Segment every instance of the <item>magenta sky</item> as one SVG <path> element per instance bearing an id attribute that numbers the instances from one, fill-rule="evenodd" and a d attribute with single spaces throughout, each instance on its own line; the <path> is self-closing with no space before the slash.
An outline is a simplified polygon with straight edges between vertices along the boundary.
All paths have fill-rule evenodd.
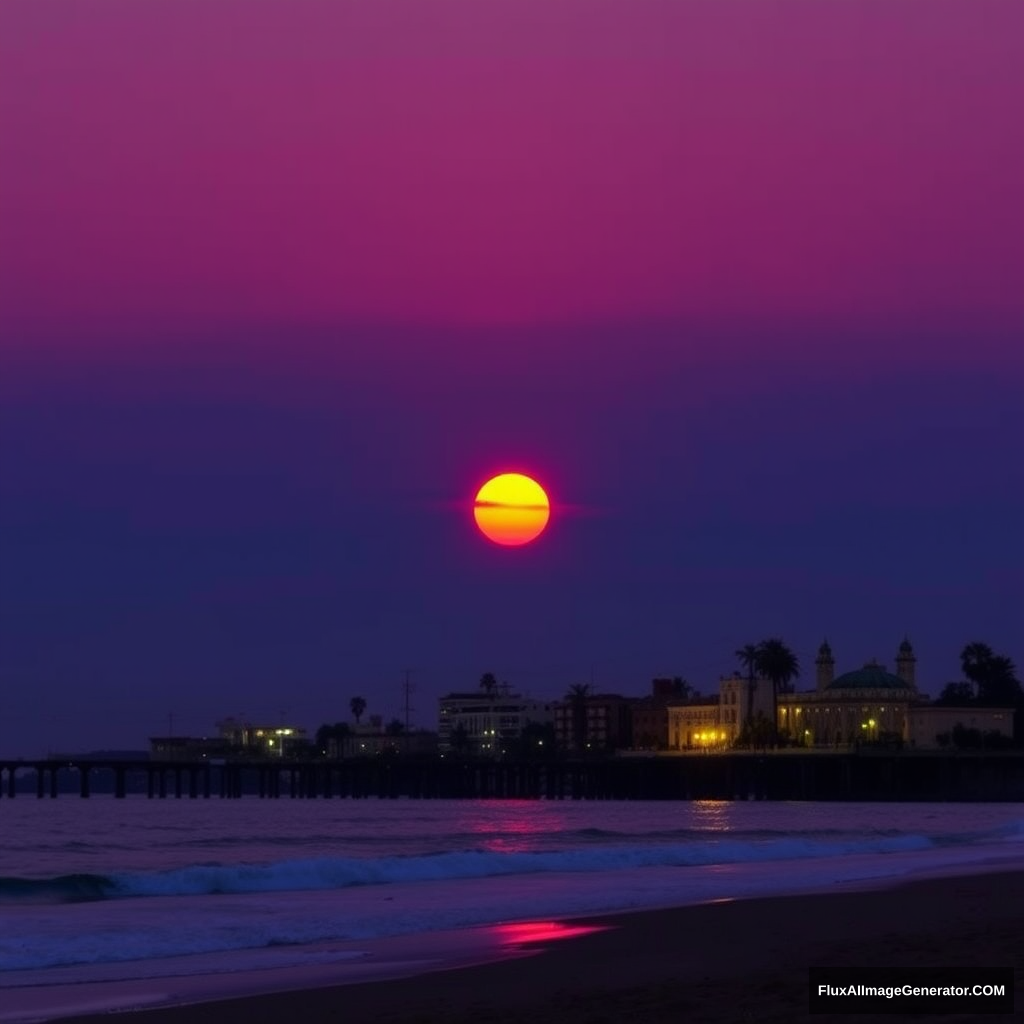
<path id="1" fill-rule="evenodd" d="M 314 728 L 362 689 L 376 709 L 395 714 L 403 668 L 417 670 L 421 721 L 429 725 L 432 697 L 490 671 L 540 695 L 559 695 L 576 680 L 639 694 L 656 673 L 683 674 L 705 689 L 733 665 L 732 650 L 775 631 L 797 647 L 808 679 L 817 643 L 827 634 L 844 669 L 891 655 L 906 631 L 918 647 L 926 690 L 956 677 L 959 646 L 978 639 L 1024 663 L 1024 129 L 1024 5 L 1016 0 L 357 0 L 6 0 L 0 7 L 0 691 L 20 695 L 0 728 L 0 755 L 77 742 L 77 728 L 95 721 L 95 744 L 134 746 L 166 720 L 168 692 L 182 726 L 200 732 L 225 713 L 278 714 L 284 679 L 295 719 Z M 480 547 L 469 505 L 480 482 L 503 468 L 536 473 L 554 499 L 550 530 L 515 562 Z M 143 678 L 158 696 L 125 703 Z"/>
<path id="2" fill-rule="evenodd" d="M 368 2 L 12 2 L 2 12 L 2 311 L 6 321 L 54 329 L 96 323 L 105 333 L 162 317 L 193 328 L 219 323 L 375 321 L 498 324 L 589 319 L 786 317 L 830 323 L 942 324 L 951 317 L 1007 327 L 1022 318 L 1022 83 L 1019 61 L 1024 12 L 1016 2 L 805 2 L 601 2 L 529 0 Z"/>

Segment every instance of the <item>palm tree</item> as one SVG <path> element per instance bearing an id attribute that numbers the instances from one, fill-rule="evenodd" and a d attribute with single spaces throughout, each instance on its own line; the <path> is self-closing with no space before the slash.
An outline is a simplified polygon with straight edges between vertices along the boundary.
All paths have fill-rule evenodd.
<path id="1" fill-rule="evenodd" d="M 962 671 L 967 678 L 977 685 L 984 679 L 994 656 L 990 646 L 980 642 L 971 642 L 964 647 L 961 653 L 961 659 Z"/>
<path id="2" fill-rule="evenodd" d="M 496 676 L 491 672 L 486 672 L 481 677 L 479 684 L 480 687 L 488 698 L 493 698 L 498 688 L 498 682 Z"/>
<path id="3" fill-rule="evenodd" d="M 366 700 L 360 696 L 354 696 L 350 702 L 350 709 L 353 716 L 356 720 L 357 727 L 360 723 L 361 715 L 365 712 L 367 705 Z"/>
<path id="4" fill-rule="evenodd" d="M 582 752 L 585 746 L 587 727 L 587 700 L 590 694 L 589 684 L 573 684 L 568 691 L 567 697 L 571 710 L 573 745 L 576 750 Z"/>
<path id="5" fill-rule="evenodd" d="M 984 676 L 979 680 L 978 689 L 979 703 L 995 706 L 1003 705 L 1010 706 L 1020 706 L 1024 700 L 1021 684 L 1016 674 L 1016 668 L 1011 658 L 1001 655 L 994 655 L 988 662 Z"/>
<path id="6" fill-rule="evenodd" d="M 754 644 L 747 644 L 735 651 L 736 656 L 747 673 L 747 712 L 745 725 L 748 736 L 752 734 L 754 713 L 754 694 L 756 686 L 756 675 L 759 664 L 759 646 Z"/>
<path id="7" fill-rule="evenodd" d="M 778 711 L 777 704 L 779 692 L 788 692 L 791 680 L 799 676 L 799 665 L 797 657 L 792 651 L 780 638 L 772 637 L 761 642 L 758 646 L 757 671 L 772 683 L 772 733 L 775 745 L 778 746 Z"/>
<path id="8" fill-rule="evenodd" d="M 976 686 L 978 704 L 990 706 L 1008 705 L 1015 706 L 1021 703 L 1024 698 L 1014 663 L 1009 657 L 995 654 L 989 645 L 979 642 L 973 642 L 966 645 L 961 652 L 961 664 L 964 675 Z"/>

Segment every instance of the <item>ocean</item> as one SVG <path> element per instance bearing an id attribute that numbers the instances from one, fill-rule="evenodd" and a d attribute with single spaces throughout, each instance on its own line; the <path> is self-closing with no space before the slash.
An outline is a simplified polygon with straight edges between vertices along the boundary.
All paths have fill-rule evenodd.
<path id="1" fill-rule="evenodd" d="M 257 972 L 267 986 L 289 987 L 313 967 L 320 981 L 367 978 L 371 952 L 399 939 L 404 953 L 392 956 L 392 974 L 425 969 L 442 962 L 502 955 L 525 927 L 547 927 L 552 938 L 566 918 L 727 899 L 886 884 L 920 877 L 1024 867 L 1024 809 L 1018 804 L 857 804 L 853 803 L 377 800 L 164 800 L 62 797 L 56 801 L 20 797 L 0 802 L 0 1022 L 39 1020 L 76 1009 L 123 1008 L 166 997 L 173 980 L 237 977 Z M 411 954 L 416 947 L 432 949 L 428 961 Z"/>

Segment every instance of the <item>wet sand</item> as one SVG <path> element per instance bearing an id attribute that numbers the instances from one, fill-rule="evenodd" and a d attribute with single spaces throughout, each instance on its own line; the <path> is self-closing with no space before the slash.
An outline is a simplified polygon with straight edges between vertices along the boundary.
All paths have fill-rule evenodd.
<path id="1" fill-rule="evenodd" d="M 836 892 L 717 903 L 580 920 L 568 924 L 600 926 L 596 930 L 563 939 L 541 929 L 504 935 L 513 944 L 481 950 L 479 955 L 506 958 L 474 965 L 464 940 L 423 935 L 380 943 L 363 961 L 246 978 L 169 979 L 140 985 L 136 1002 L 123 997 L 114 1005 L 80 1003 L 76 1024 L 110 1024 L 110 1010 L 130 1011 L 130 1024 L 371 1024 L 593 1024 L 631 1020 L 661 1024 L 685 1021 L 787 1021 L 808 1016 L 808 972 L 810 967 L 855 969 L 882 966 L 908 972 L 938 970 L 949 974 L 972 965 L 1014 968 L 1019 1010 L 1024 1008 L 1024 871 L 933 879 L 881 890 Z M 977 1019 L 969 1014 L 903 1018 L 949 1022 Z M 878 1020 L 877 1016 L 834 1015 L 835 1021 Z"/>

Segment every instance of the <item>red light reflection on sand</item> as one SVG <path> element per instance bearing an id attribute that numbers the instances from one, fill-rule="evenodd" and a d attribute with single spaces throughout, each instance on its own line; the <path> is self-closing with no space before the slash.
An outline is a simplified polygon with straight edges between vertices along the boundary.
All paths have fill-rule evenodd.
<path id="1" fill-rule="evenodd" d="M 503 946 L 518 946 L 522 944 L 544 942 L 575 937 L 599 931 L 608 930 L 609 926 L 595 925 L 580 925 L 566 924 L 555 921 L 535 921 L 495 925 L 494 931 Z"/>

